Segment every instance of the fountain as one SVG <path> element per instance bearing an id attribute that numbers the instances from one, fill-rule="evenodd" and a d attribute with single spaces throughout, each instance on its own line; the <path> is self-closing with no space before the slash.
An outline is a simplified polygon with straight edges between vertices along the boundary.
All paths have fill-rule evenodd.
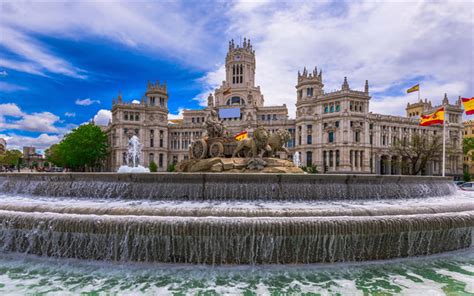
<path id="1" fill-rule="evenodd" d="M 237 142 L 219 135 L 200 139 L 193 144 L 192 154 L 194 159 L 178 166 L 184 171 L 206 171 L 194 173 L 176 173 L 136 174 L 126 173 L 147 170 L 140 166 L 140 144 L 137 137 L 130 138 L 128 166 L 116 173 L 0 173 L 0 249 L 4 251 L 65 258 L 166 263 L 220 264 L 283 264 L 363 261 L 427 255 L 472 247 L 474 224 L 474 204 L 471 196 L 460 195 L 450 178 L 418 176 L 333 175 L 300 174 L 299 155 L 295 153 L 293 162 L 274 158 L 275 151 L 283 150 L 287 135 L 284 131 L 273 134 L 258 128 L 253 138 Z M 211 132 L 217 133 L 222 130 L 219 122 L 214 121 Z M 236 157 L 241 153 L 246 154 L 246 158 Z M 225 158 L 225 153 L 234 156 Z"/>
<path id="2" fill-rule="evenodd" d="M 299 152 L 295 152 L 293 155 L 293 164 L 297 167 L 301 167 L 300 153 Z"/>
<path id="3" fill-rule="evenodd" d="M 127 165 L 123 165 L 118 169 L 117 173 L 143 173 L 150 172 L 150 170 L 140 165 L 141 149 L 142 146 L 140 142 L 138 137 L 135 135 L 130 138 L 128 143 L 127 160 Z"/>

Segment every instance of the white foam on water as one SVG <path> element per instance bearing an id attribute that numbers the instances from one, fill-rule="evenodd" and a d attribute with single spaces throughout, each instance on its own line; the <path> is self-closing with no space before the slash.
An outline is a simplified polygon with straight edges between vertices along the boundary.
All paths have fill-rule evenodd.
<path id="1" fill-rule="evenodd" d="M 443 275 L 447 276 L 457 281 L 467 284 L 465 288 L 465 291 L 469 293 L 474 293 L 474 276 L 451 271 L 448 270 L 436 269 L 436 272 Z"/>
<path id="2" fill-rule="evenodd" d="M 390 282 L 399 287 L 402 288 L 400 295 L 413 296 L 426 295 L 433 296 L 442 295 L 446 295 L 442 289 L 443 285 L 434 281 L 425 278 L 421 278 L 417 275 L 413 273 L 407 273 L 407 275 L 417 278 L 422 282 L 416 282 L 402 275 L 394 275 L 390 276 Z"/>
<path id="3" fill-rule="evenodd" d="M 149 168 L 146 168 L 140 165 L 136 166 L 138 167 L 121 166 L 118 170 L 117 172 L 120 173 L 148 173 L 150 172 Z"/>

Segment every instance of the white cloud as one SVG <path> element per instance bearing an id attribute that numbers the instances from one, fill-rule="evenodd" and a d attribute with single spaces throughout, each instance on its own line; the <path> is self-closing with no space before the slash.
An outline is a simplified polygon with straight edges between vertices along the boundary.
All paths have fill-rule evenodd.
<path id="1" fill-rule="evenodd" d="M 13 92 L 21 90 L 26 90 L 27 88 L 22 86 L 10 83 L 4 81 L 0 81 L 0 91 L 7 92 Z"/>
<path id="2" fill-rule="evenodd" d="M 33 132 L 54 133 L 58 133 L 63 134 L 75 125 L 67 125 L 64 127 L 58 127 L 56 124 L 60 123 L 60 117 L 50 112 L 35 112 L 30 114 L 22 111 L 16 104 L 10 103 L 3 104 L 0 104 L 0 131 L 9 130 L 20 130 Z"/>
<path id="3" fill-rule="evenodd" d="M 31 37 L 36 33 L 77 41 L 89 37 L 99 37 L 141 51 L 159 53 L 178 60 L 183 61 L 197 67 L 208 67 L 202 61 L 213 57 L 212 48 L 221 40 L 214 40 L 208 31 L 216 29 L 214 24 L 222 15 L 221 9 L 228 5 L 220 4 L 200 8 L 185 2 L 141 2 L 119 1 L 102 1 L 36 2 L 12 1 L 2 4 L 3 13 L 0 22 L 2 42 L 6 47 L 23 57 L 28 62 L 3 59 L 0 62 L 0 66 L 39 75 L 45 75 L 49 72 L 65 75 L 82 79 L 87 78 L 87 72 L 49 51 L 47 44 L 42 44 Z"/>
<path id="4" fill-rule="evenodd" d="M 257 56 L 256 83 L 262 87 L 266 105 L 288 105 L 292 118 L 295 112 L 297 72 L 305 66 L 312 69 L 316 65 L 323 70 L 323 79 L 326 93 L 340 88 L 344 76 L 348 77 L 351 88 L 362 91 L 366 78 L 370 84 L 373 96 L 371 110 L 383 113 L 403 114 L 407 99 L 413 101 L 411 97 L 402 95 L 407 85 L 421 77 L 422 93 L 430 96 L 434 103 L 439 103 L 445 92 L 453 99 L 460 95 L 474 93 L 474 69 L 472 45 L 474 41 L 472 33 L 473 21 L 473 4 L 465 2 L 418 2 L 408 5 L 403 2 L 378 3 L 374 2 L 352 2 L 348 4 L 329 2 L 260 3 L 258 8 L 244 1 L 235 3 L 227 14 L 231 24 L 227 32 L 234 38 L 246 36 L 251 38 Z M 221 73 L 222 66 L 218 66 L 216 71 L 210 71 L 203 79 L 205 85 L 213 86 L 226 76 Z M 383 108 L 384 103 L 391 102 L 395 109 Z M 211 77 L 218 72 L 220 79 Z"/>
<path id="5" fill-rule="evenodd" d="M 95 103 L 100 104 L 100 100 L 93 100 L 89 98 L 84 98 L 86 99 L 76 99 L 75 104 L 78 105 L 83 106 L 87 106 L 91 105 Z"/>
<path id="6" fill-rule="evenodd" d="M 85 71 L 73 66 L 68 62 L 47 51 L 44 45 L 18 31 L 5 26 L 0 26 L 0 33 L 2 36 L 2 45 L 9 50 L 27 60 L 27 62 L 20 62 L 4 59 L 0 62 L 0 66 L 33 74 L 37 74 L 44 75 L 44 71 L 82 79 L 87 78 Z"/>
<path id="7" fill-rule="evenodd" d="M 76 113 L 72 112 L 65 112 L 64 116 L 65 115 L 67 117 L 75 117 L 76 115 Z"/>
<path id="8" fill-rule="evenodd" d="M 4 77 L 8 76 L 8 72 L 4 70 L 0 72 L 0 77 Z"/>
<path id="9" fill-rule="evenodd" d="M 107 126 L 110 120 L 111 121 L 112 119 L 112 114 L 110 110 L 102 109 L 97 112 L 97 113 L 93 118 L 93 120 L 96 125 Z"/>
<path id="10" fill-rule="evenodd" d="M 6 103 L 4 104 L 0 104 L 0 117 L 4 116 L 8 116 L 19 117 L 23 116 L 24 114 L 21 110 L 16 104 L 12 103 Z"/>
<path id="11" fill-rule="evenodd" d="M 58 143 L 62 138 L 61 136 L 57 135 L 50 135 L 43 133 L 36 137 L 31 137 L 19 135 L 14 133 L 8 134 L 0 134 L 0 138 L 6 139 L 7 143 L 7 147 L 10 151 L 10 149 L 17 149 L 21 151 L 23 147 L 28 146 L 32 146 L 37 148 L 43 150 L 49 147 L 54 144 Z"/>
<path id="12" fill-rule="evenodd" d="M 171 120 L 177 119 L 181 119 L 183 118 L 183 114 L 184 108 L 180 107 L 179 109 L 178 107 L 178 114 L 169 113 L 168 115 L 168 119 Z"/>

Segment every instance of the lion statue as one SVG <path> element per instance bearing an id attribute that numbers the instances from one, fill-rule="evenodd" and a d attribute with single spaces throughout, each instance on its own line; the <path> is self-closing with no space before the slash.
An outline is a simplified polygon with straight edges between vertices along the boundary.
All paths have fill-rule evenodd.
<path id="1" fill-rule="evenodd" d="M 272 151 L 272 148 L 268 144 L 269 134 L 267 130 L 262 127 L 258 127 L 253 133 L 253 137 L 244 139 L 238 142 L 237 146 L 234 151 L 232 157 L 240 156 L 242 152 L 246 158 L 255 158 L 257 157 L 262 158 L 264 153 L 266 152 L 268 153 Z"/>
<path id="2" fill-rule="evenodd" d="M 290 154 L 289 150 L 285 147 L 284 146 L 291 138 L 291 137 L 290 133 L 286 130 L 282 129 L 280 129 L 270 135 L 268 139 L 268 144 L 271 148 L 271 152 L 268 152 L 269 157 L 274 157 L 276 153 L 276 152 L 281 151 L 285 152 L 288 156 Z"/>

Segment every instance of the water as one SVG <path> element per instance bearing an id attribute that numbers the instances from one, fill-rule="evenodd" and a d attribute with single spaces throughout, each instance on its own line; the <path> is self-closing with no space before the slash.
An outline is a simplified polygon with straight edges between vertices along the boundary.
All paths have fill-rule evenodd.
<path id="1" fill-rule="evenodd" d="M 138 137 L 134 135 L 130 138 L 128 144 L 127 159 L 127 165 L 123 165 L 118 169 L 118 173 L 143 173 L 150 172 L 150 170 L 140 165 L 140 160 L 142 152 L 141 151 L 142 145 L 139 141 Z"/>
<path id="2" fill-rule="evenodd" d="M 226 266 L 214 267 L 198 265 L 156 265 L 121 263 L 107 263 L 94 261 L 65 259 L 61 260 L 14 254 L 0 254 L 0 294 L 20 294 L 75 295 L 82 293 L 90 295 L 106 294 L 127 295 L 280 295 L 427 295 L 474 295 L 474 250 L 470 249 L 441 255 L 425 257 L 358 264 L 262 266 Z"/>
<path id="3" fill-rule="evenodd" d="M 297 167 L 301 167 L 300 154 L 299 152 L 295 152 L 293 156 L 293 164 Z"/>

